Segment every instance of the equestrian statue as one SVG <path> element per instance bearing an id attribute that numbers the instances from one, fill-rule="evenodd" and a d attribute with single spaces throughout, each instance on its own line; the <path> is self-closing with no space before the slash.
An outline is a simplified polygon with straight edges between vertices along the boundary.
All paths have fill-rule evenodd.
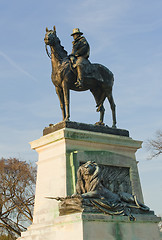
<path id="1" fill-rule="evenodd" d="M 113 122 L 112 127 L 116 129 L 116 116 L 115 105 L 112 93 L 112 89 L 114 81 L 114 77 L 112 72 L 107 68 L 100 64 L 92 63 L 89 61 L 90 47 L 87 41 L 82 32 L 78 28 L 74 28 L 71 35 L 74 39 L 72 53 L 69 55 L 62 45 L 61 46 L 60 39 L 57 37 L 55 25 L 51 31 L 46 28 L 46 32 L 44 40 L 45 41 L 46 49 L 48 55 L 51 59 L 52 67 L 52 72 L 51 77 L 60 101 L 60 105 L 64 121 L 69 121 L 70 116 L 69 103 L 70 94 L 69 93 L 70 90 L 79 91 L 83 91 L 90 90 L 94 97 L 96 102 L 97 112 L 100 112 L 100 120 L 95 124 L 100 125 L 104 125 L 103 121 L 104 115 L 105 110 L 103 104 L 106 98 L 107 98 L 110 104 L 112 115 Z M 47 45 L 49 45 L 51 49 L 51 54 L 48 52 Z"/>

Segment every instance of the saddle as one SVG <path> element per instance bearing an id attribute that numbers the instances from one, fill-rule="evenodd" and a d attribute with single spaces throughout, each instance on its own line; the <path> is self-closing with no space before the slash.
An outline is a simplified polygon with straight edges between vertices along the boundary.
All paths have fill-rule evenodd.
<path id="1" fill-rule="evenodd" d="M 82 58 L 81 62 L 80 59 L 75 59 L 75 61 L 74 62 L 70 61 L 71 63 L 71 67 L 74 73 L 77 75 L 76 67 L 79 65 L 83 66 L 82 67 L 83 72 L 82 72 L 84 79 L 89 79 L 87 78 L 95 79 L 102 82 L 104 81 L 100 73 L 96 67 L 96 66 L 91 63 L 88 59 L 84 58 Z"/>

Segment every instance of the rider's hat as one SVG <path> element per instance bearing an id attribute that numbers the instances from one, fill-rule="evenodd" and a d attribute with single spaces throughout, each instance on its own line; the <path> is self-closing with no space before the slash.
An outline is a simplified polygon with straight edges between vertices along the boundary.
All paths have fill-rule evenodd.
<path id="1" fill-rule="evenodd" d="M 80 32 L 80 29 L 78 28 L 74 28 L 73 31 L 74 32 L 70 35 L 72 36 L 76 34 L 78 34 L 82 35 L 84 33 Z"/>

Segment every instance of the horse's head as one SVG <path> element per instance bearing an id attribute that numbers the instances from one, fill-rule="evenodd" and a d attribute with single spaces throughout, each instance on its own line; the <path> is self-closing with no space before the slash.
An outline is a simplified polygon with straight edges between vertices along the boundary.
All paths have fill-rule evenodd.
<path id="1" fill-rule="evenodd" d="M 65 48 L 62 46 L 61 45 L 60 41 L 56 34 L 56 29 L 54 25 L 53 30 L 48 30 L 48 28 L 46 28 L 46 32 L 44 40 L 46 45 L 45 44 L 47 54 L 51 59 L 51 54 L 52 54 L 60 61 L 61 61 L 65 58 L 67 57 L 67 51 L 63 49 Z M 47 44 L 48 45 L 52 47 L 51 52 L 51 53 L 50 55 L 47 48 Z"/>
<path id="2" fill-rule="evenodd" d="M 48 30 L 48 28 L 46 28 L 46 32 L 44 40 L 46 45 L 50 45 L 51 46 L 55 45 L 55 43 L 58 39 L 56 35 L 56 29 L 54 25 L 53 30 Z"/>

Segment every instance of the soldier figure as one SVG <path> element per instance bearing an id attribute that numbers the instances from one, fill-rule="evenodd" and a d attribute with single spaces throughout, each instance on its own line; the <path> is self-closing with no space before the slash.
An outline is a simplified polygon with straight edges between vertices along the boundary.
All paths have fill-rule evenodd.
<path id="1" fill-rule="evenodd" d="M 79 28 L 74 28 L 72 33 L 71 36 L 73 36 L 74 40 L 72 43 L 73 43 L 73 47 L 72 52 L 70 55 L 70 59 L 73 65 L 73 67 L 77 69 L 77 79 L 76 86 L 80 88 L 83 87 L 84 69 L 85 64 L 89 63 L 88 59 L 89 57 L 90 52 L 90 48 L 88 43 L 84 36 L 82 36 L 83 34 L 84 33 L 80 32 Z"/>

